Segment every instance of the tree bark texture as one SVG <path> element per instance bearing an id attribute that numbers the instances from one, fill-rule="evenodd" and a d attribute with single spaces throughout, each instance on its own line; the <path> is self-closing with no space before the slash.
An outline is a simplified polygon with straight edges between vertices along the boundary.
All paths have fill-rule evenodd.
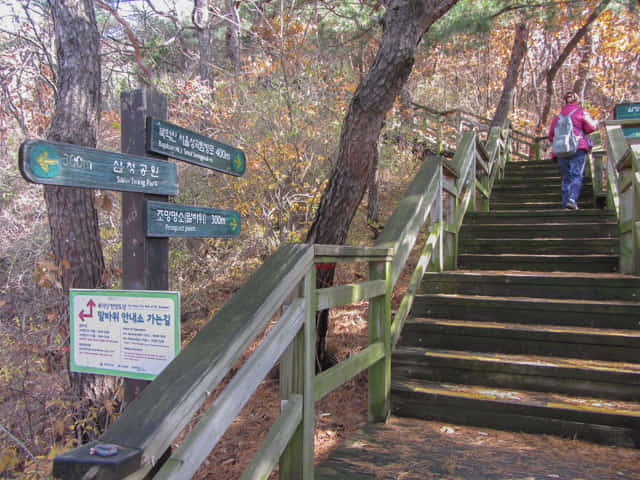
<path id="1" fill-rule="evenodd" d="M 496 126 L 503 128 L 513 104 L 515 90 L 518 80 L 520 68 L 525 57 L 527 49 L 527 44 L 529 32 L 529 27 L 527 23 L 523 21 L 515 25 L 515 37 L 513 45 L 501 96 L 495 113 L 491 123 L 491 128 Z"/>
<path id="2" fill-rule="evenodd" d="M 366 190 L 370 173 L 377 155 L 377 144 L 385 116 L 405 84 L 414 64 L 414 54 L 419 41 L 432 24 L 449 10 L 459 0 L 391 0 L 383 19 L 383 36 L 374 62 L 363 82 L 359 85 L 351 101 L 343 124 L 337 157 L 327 186 L 322 196 L 315 220 L 308 233 L 307 242 L 330 244 L 344 244 L 352 220 Z"/>
<path id="3" fill-rule="evenodd" d="M 584 99 L 585 97 L 586 90 L 591 79 L 591 73 L 592 63 L 594 56 L 594 47 L 593 38 L 589 30 L 585 35 L 583 45 L 581 49 L 581 57 L 578 69 L 578 75 L 573 87 L 573 91 L 578 94 L 580 99 Z"/>
<path id="4" fill-rule="evenodd" d="M 546 73 L 545 77 L 546 83 L 545 96 L 545 100 L 540 120 L 537 126 L 537 133 L 541 135 L 544 127 L 547 123 L 551 107 L 551 101 L 555 92 L 554 85 L 555 76 L 563 65 L 566 60 L 582 39 L 589 31 L 592 24 L 596 21 L 599 16 L 607 7 L 611 0 L 602 0 L 591 13 L 587 18 L 583 26 L 575 33 L 557 59 Z"/>
<path id="5" fill-rule="evenodd" d="M 211 67 L 212 56 L 211 49 L 211 33 L 209 4 L 208 0 L 194 0 L 194 8 L 192 14 L 192 21 L 197 31 L 199 59 L 199 74 L 201 81 L 208 83 L 209 85 L 213 85 L 213 71 Z"/>
<path id="6" fill-rule="evenodd" d="M 240 25 L 240 20 L 238 12 L 238 2 L 235 0 L 225 0 L 227 23 L 227 28 L 226 39 L 228 56 L 231 62 L 235 74 L 240 73 L 241 61 L 241 48 Z"/>
<path id="7" fill-rule="evenodd" d="M 100 38 L 96 22 L 93 2 L 89 0 L 49 0 L 55 30 L 58 67 L 56 104 L 48 136 L 49 140 L 95 147 L 101 99 L 100 92 L 101 72 L 99 50 Z M 63 294 L 57 309 L 61 318 L 68 317 L 68 297 L 70 288 L 99 288 L 103 286 L 104 259 L 101 246 L 97 212 L 94 206 L 93 190 L 67 187 L 45 186 L 44 192 L 51 232 L 51 246 L 56 261 L 60 268 Z M 70 373 L 71 386 L 77 396 L 82 397 L 86 386 L 90 383 L 90 376 Z"/>
<path id="8" fill-rule="evenodd" d="M 368 186 L 378 155 L 378 141 L 385 117 L 405 84 L 413 67 L 415 50 L 422 37 L 432 24 L 449 10 L 459 0 L 391 0 L 382 19 L 383 34 L 377 55 L 367 75 L 359 85 L 351 101 L 343 124 L 337 157 L 327 186 L 322 195 L 316 217 L 307 235 L 307 242 L 325 244 L 344 244 L 353 218 Z M 322 369 L 331 365 L 326 346 L 326 337 L 328 329 L 328 312 L 319 312 L 316 319 L 317 335 L 317 360 Z M 317 287 L 321 288 L 333 284 L 334 267 L 317 271 Z"/>

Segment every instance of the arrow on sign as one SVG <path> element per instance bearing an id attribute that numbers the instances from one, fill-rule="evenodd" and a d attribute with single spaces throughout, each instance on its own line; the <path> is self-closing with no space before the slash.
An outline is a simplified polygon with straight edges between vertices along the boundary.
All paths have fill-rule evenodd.
<path id="1" fill-rule="evenodd" d="M 49 173 L 49 167 L 57 164 L 56 160 L 48 157 L 48 153 L 49 152 L 45 151 L 37 157 L 36 161 L 45 173 Z"/>
<path id="2" fill-rule="evenodd" d="M 80 319 L 84 322 L 86 318 L 92 318 L 93 316 L 93 308 L 95 304 L 91 298 L 87 304 L 89 308 L 89 314 L 86 314 L 82 309 L 79 314 Z"/>

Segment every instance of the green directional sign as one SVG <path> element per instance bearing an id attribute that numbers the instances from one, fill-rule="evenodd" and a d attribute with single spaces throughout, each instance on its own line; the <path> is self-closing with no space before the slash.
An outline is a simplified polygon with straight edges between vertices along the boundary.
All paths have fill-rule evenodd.
<path id="1" fill-rule="evenodd" d="M 243 175 L 246 168 L 246 158 L 243 151 L 234 147 L 227 145 L 172 124 L 152 118 L 147 118 L 147 150 L 204 167 L 237 176 Z"/>
<path id="2" fill-rule="evenodd" d="M 151 158 L 105 151 L 69 144 L 37 140 L 23 142 L 19 152 L 19 168 L 24 178 L 32 183 L 147 193 L 161 195 L 176 195 L 178 191 L 177 167 L 174 163 Z"/>
<path id="3" fill-rule="evenodd" d="M 163 202 L 147 201 L 147 236 L 152 237 L 234 237 L 240 234 L 241 227 L 240 215 L 237 211 L 189 206 Z"/>
<path id="4" fill-rule="evenodd" d="M 637 119 L 640 125 L 640 103 L 628 103 L 626 104 L 619 104 L 615 106 L 614 115 L 615 119 L 618 120 Z M 629 128 L 624 128 L 623 130 L 625 137 L 630 138 L 640 138 L 640 128 L 636 127 Z"/>

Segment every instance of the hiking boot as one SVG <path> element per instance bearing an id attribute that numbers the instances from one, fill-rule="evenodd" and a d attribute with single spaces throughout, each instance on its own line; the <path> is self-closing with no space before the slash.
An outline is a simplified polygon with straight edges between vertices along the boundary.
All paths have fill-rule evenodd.
<path id="1" fill-rule="evenodd" d="M 567 204 L 566 208 L 572 210 L 577 210 L 579 209 L 577 204 L 575 201 L 571 200 L 570 199 L 567 203 Z"/>

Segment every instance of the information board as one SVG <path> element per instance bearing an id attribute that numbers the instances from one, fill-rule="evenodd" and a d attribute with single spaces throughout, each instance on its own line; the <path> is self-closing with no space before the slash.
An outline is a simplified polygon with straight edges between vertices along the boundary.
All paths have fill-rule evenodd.
<path id="1" fill-rule="evenodd" d="M 69 144 L 39 140 L 23 142 L 19 152 L 19 168 L 24 178 L 33 183 L 147 193 L 161 195 L 176 195 L 178 191 L 178 181 L 176 164 L 170 162 L 151 158 L 105 151 Z"/>
<path id="2" fill-rule="evenodd" d="M 180 305 L 178 292 L 70 289 L 70 329 L 71 371 L 98 374 L 110 375 L 149 380 L 153 380 L 180 351 Z"/>
<path id="3" fill-rule="evenodd" d="M 614 118 L 617 120 L 637 119 L 640 125 L 640 103 L 626 103 L 624 104 L 615 105 Z M 629 128 L 623 128 L 624 135 L 628 138 L 640 138 L 640 127 L 633 127 Z"/>
<path id="4" fill-rule="evenodd" d="M 147 118 L 147 150 L 204 167 L 237 176 L 243 175 L 246 168 L 246 159 L 244 151 L 190 131 L 173 124 L 152 118 Z"/>
<path id="5" fill-rule="evenodd" d="M 147 236 L 152 237 L 234 237 L 239 235 L 241 228 L 241 221 L 239 211 L 197 207 L 164 202 L 147 201 Z"/>

